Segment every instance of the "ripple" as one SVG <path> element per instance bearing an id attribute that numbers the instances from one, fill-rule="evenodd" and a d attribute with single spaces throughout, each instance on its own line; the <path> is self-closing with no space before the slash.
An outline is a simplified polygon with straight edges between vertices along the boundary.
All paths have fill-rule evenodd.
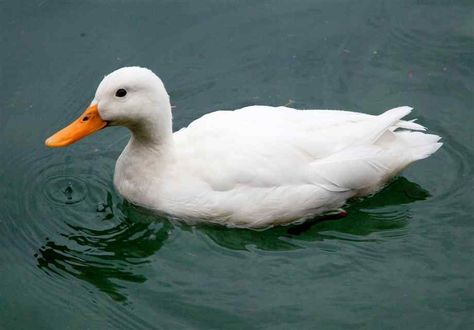
<path id="1" fill-rule="evenodd" d="M 4 243 L 9 246 L 11 263 L 23 260 L 32 273 L 49 289 L 48 300 L 52 303 L 63 296 L 63 289 L 57 282 L 58 278 L 67 278 L 71 276 L 88 281 L 87 274 L 95 272 L 101 267 L 110 271 L 110 266 L 99 259 L 109 251 L 95 251 L 90 247 L 81 246 L 75 239 L 78 235 L 74 228 L 80 226 L 108 233 L 112 236 L 122 228 L 123 216 L 117 208 L 115 203 L 121 199 L 113 192 L 110 178 L 115 160 L 115 154 L 108 152 L 95 152 L 76 157 L 71 156 L 68 151 L 51 152 L 41 149 L 15 154 L 5 165 L 6 172 L 21 173 L 21 176 L 16 176 L 9 187 L 2 210 L 6 215 L 5 225 L 1 227 Z M 117 277 L 139 282 L 144 280 L 142 276 L 134 274 L 123 266 L 118 268 Z M 107 280 L 101 290 L 113 295 L 113 286 L 107 290 Z M 90 299 L 86 296 L 72 298 L 78 300 Z M 37 267 L 45 272 L 36 272 Z M 10 180 L 7 174 L 6 185 Z M 99 285 L 90 280 L 91 284 Z M 45 297 L 36 296 L 41 300 Z"/>
<path id="2" fill-rule="evenodd" d="M 122 287 L 117 281 L 125 281 L 129 283 L 142 283 L 146 281 L 146 276 L 140 273 L 142 265 L 146 265 L 150 262 L 149 258 L 157 252 L 168 238 L 172 225 L 164 219 L 160 221 L 148 214 L 142 215 L 130 206 L 122 204 L 118 206 L 125 210 L 128 215 L 120 213 L 118 222 L 111 223 L 98 229 L 67 223 L 71 231 L 63 233 L 55 240 L 48 239 L 38 250 L 36 255 L 38 267 L 48 273 L 53 273 L 61 275 L 70 275 L 88 282 L 115 300 L 122 301 L 127 301 L 126 294 L 120 291 Z M 120 212 L 120 209 L 113 205 L 106 206 L 115 212 Z"/>
<path id="3" fill-rule="evenodd" d="M 86 198 L 87 192 L 87 187 L 85 182 L 78 178 L 69 176 L 59 176 L 55 177 L 51 177 L 47 182 L 43 191 L 46 195 L 49 200 L 56 203 L 61 204 L 75 204 L 80 202 Z"/>
<path id="4" fill-rule="evenodd" d="M 17 263 L 20 259 L 41 284 L 42 289 L 30 295 L 41 303 L 63 308 L 66 303 L 83 307 L 82 313 L 94 313 L 98 305 L 106 305 L 114 324 L 137 328 L 148 328 L 153 327 L 119 304 L 108 304 L 107 300 L 128 304 L 130 289 L 147 281 L 151 259 L 169 238 L 173 227 L 170 222 L 123 202 L 113 189 L 111 179 L 117 153 L 107 149 L 82 152 L 80 156 L 72 156 L 68 150 L 52 151 L 41 149 L 16 154 L 4 164 L 9 191 L 1 208 L 6 215 L 0 229 L 4 244 L 9 247 L 9 259 L 6 263 Z M 73 287 L 78 285 L 87 289 L 88 294 L 74 295 L 64 300 L 64 285 Z M 9 182 L 9 171 L 22 174 Z"/>
<path id="5" fill-rule="evenodd" d="M 443 138 L 442 142 L 444 143 L 437 156 L 442 158 L 441 162 L 445 168 L 449 168 L 449 171 L 444 171 L 442 176 L 437 175 L 429 178 L 431 180 L 436 182 L 436 186 L 441 188 L 437 194 L 430 199 L 428 205 L 435 203 L 441 205 L 447 206 L 457 202 L 469 195 L 471 186 L 465 182 L 474 176 L 474 165 L 471 160 L 474 158 L 474 154 L 462 143 L 458 141 L 456 137 L 442 127 L 438 126 L 433 128 Z"/>

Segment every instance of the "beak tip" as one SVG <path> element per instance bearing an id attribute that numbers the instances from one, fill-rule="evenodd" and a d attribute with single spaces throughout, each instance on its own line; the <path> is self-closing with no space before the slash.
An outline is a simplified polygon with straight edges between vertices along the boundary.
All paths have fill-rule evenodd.
<path id="1" fill-rule="evenodd" d="M 44 143 L 46 147 L 53 148 L 59 147 L 63 145 L 56 143 L 53 141 L 53 137 L 50 137 L 46 139 Z"/>
<path id="2" fill-rule="evenodd" d="M 51 138 L 47 138 L 44 142 L 45 146 L 48 147 L 52 147 Z"/>

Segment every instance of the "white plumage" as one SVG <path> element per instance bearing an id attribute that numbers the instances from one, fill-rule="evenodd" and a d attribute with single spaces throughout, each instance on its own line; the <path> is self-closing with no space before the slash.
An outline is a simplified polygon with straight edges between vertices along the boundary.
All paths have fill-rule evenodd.
<path id="1" fill-rule="evenodd" d="M 122 196 L 134 203 L 190 221 L 214 222 L 232 226 L 258 228 L 300 221 L 342 206 L 348 198 L 371 194 L 412 162 L 428 157 L 440 147 L 439 136 L 422 133 L 425 129 L 412 121 L 401 120 L 411 112 L 411 107 L 401 107 L 389 110 L 377 116 L 345 111 L 323 110 L 297 110 L 285 107 L 252 106 L 233 111 L 220 111 L 209 113 L 173 134 L 171 128 L 171 109 L 168 96 L 159 78 L 146 68 L 131 67 L 120 69 L 105 77 L 99 87 L 93 104 L 97 104 L 100 116 L 112 124 L 127 126 L 132 132 L 132 138 L 116 163 L 114 184 Z M 127 97 L 119 99 L 113 95 L 120 87 L 128 91 Z"/>

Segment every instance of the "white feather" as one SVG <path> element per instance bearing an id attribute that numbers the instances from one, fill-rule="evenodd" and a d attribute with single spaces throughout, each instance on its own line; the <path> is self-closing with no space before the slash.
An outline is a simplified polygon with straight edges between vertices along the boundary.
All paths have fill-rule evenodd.
<path id="1" fill-rule="evenodd" d="M 252 106 L 232 111 L 218 111 L 207 114 L 173 134 L 169 126 L 159 123 L 171 121 L 171 108 L 164 88 L 151 71 L 142 72 L 143 68 L 123 68 L 106 77 L 96 95 L 100 112 L 103 104 L 107 104 L 107 114 L 113 124 L 114 106 L 107 93 L 126 85 L 134 86 L 134 95 L 120 105 L 120 123 L 132 130 L 132 138 L 117 162 L 114 180 L 117 189 L 124 197 L 137 204 L 174 215 L 190 221 L 216 222 L 231 226 L 258 228 L 298 221 L 342 206 L 348 198 L 372 193 L 413 161 L 427 157 L 441 146 L 438 136 L 421 133 L 425 128 L 411 121 L 401 120 L 413 110 L 409 107 L 401 107 L 389 110 L 377 116 L 339 110 L 300 110 L 284 107 Z"/>

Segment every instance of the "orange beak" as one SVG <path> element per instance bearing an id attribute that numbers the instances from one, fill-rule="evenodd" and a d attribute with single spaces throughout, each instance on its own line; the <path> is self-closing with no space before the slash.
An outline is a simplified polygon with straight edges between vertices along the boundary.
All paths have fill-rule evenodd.
<path id="1" fill-rule="evenodd" d="M 76 120 L 66 127 L 56 133 L 50 137 L 45 141 L 46 146 L 51 147 L 63 147 L 72 144 L 81 139 L 105 127 L 108 123 L 101 118 L 99 114 L 97 104 L 95 104 L 86 109 L 84 113 Z"/>

